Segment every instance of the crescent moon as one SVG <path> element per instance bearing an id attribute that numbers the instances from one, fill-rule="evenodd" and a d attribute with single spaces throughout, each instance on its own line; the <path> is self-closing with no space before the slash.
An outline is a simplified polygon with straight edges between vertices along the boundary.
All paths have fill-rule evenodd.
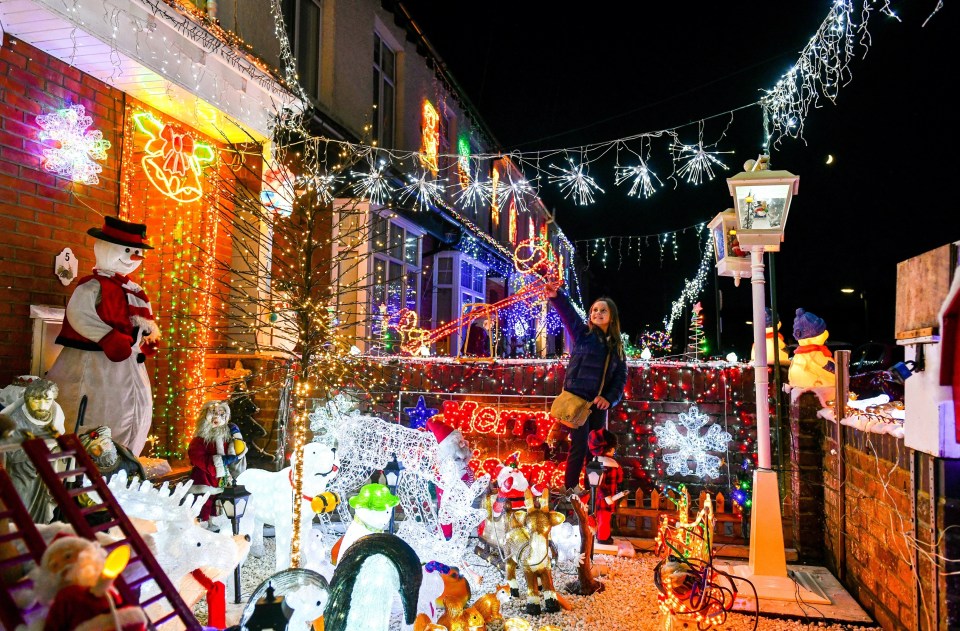
<path id="1" fill-rule="evenodd" d="M 827 158 L 826 159 L 826 164 L 831 164 L 834 162 L 834 158 L 832 154 L 828 154 Z"/>

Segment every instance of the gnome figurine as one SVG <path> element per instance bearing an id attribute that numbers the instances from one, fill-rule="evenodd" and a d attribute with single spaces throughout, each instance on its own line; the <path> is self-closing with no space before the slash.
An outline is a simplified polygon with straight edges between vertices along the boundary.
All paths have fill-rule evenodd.
<path id="1" fill-rule="evenodd" d="M 79 404 L 83 394 L 88 397 L 85 417 L 91 424 L 109 426 L 114 441 L 126 445 L 135 456 L 140 456 L 150 430 L 153 403 L 149 378 L 143 363 L 145 357 L 155 354 L 160 335 L 149 300 L 143 289 L 128 277 L 141 265 L 145 251 L 153 248 L 144 242 L 146 226 L 106 216 L 103 228 L 91 228 L 87 232 L 96 239 L 94 246 L 96 265 L 92 274 L 80 280 L 67 305 L 63 327 L 55 342 L 65 347 L 46 376 L 60 386 L 59 401 L 65 412 L 67 432 L 75 431 Z"/>
<path id="2" fill-rule="evenodd" d="M 780 366 L 789 366 L 790 360 L 787 350 L 783 334 L 779 332 L 780 326 L 779 319 L 775 327 L 772 322 L 772 315 L 770 307 L 765 309 L 766 343 L 766 352 L 767 364 L 771 366 L 775 364 L 775 353 L 778 353 Z M 752 347 L 751 354 L 751 362 L 755 359 L 754 350 Z"/>
<path id="3" fill-rule="evenodd" d="M 799 345 L 792 359 L 788 374 L 789 385 L 797 388 L 834 387 L 836 382 L 835 367 L 830 350 L 824 344 L 829 335 L 823 319 L 802 309 L 797 309 L 793 330 L 793 334 Z"/>

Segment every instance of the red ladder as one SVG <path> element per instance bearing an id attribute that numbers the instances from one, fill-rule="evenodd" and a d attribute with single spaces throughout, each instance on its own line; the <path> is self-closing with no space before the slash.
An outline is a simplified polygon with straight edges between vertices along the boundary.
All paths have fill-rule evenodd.
<path id="1" fill-rule="evenodd" d="M 132 550 L 129 566 L 140 562 L 146 571 L 145 575 L 130 582 L 118 577 L 114 583 L 126 603 L 138 603 L 146 612 L 148 607 L 165 599 L 172 610 L 151 622 L 155 628 L 177 617 L 187 630 L 198 631 L 202 628 L 143 540 L 117 502 L 105 481 L 74 433 L 57 438 L 61 451 L 53 454 L 42 439 L 25 440 L 22 446 L 59 507 L 64 519 L 70 523 L 77 534 L 93 541 L 96 534 L 118 526 L 125 538 L 104 547 L 110 550 L 126 543 Z M 161 590 L 157 595 L 141 602 L 134 592 L 134 588 L 153 579 Z M 77 496 L 96 492 L 103 504 L 82 508 L 74 501 Z M 105 509 L 110 517 L 105 523 L 91 527 L 85 517 L 90 513 Z M 76 476 L 86 476 L 89 486 L 68 489 L 64 482 Z M 54 469 L 53 463 L 71 457 L 75 460 L 74 468 L 59 472 Z"/>
<path id="2" fill-rule="evenodd" d="M 28 552 L 0 561 L 0 569 L 16 566 L 31 560 L 39 564 L 46 547 L 46 543 L 40 534 L 23 504 L 6 470 L 0 465 L 0 502 L 2 506 L 0 513 L 0 521 L 10 520 L 17 530 L 0 535 L 0 543 L 7 543 L 19 540 L 23 541 Z M 0 621 L 5 629 L 14 629 L 26 622 L 12 595 L 16 591 L 32 586 L 30 580 L 18 580 L 14 581 L 0 580 L 2 587 L 0 591 Z"/>

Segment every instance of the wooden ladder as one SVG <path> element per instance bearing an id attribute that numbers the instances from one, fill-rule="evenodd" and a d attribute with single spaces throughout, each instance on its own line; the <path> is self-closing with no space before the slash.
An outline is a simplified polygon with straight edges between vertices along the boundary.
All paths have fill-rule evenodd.
<path id="1" fill-rule="evenodd" d="M 105 546 L 108 551 L 125 544 L 131 547 L 129 567 L 139 562 L 146 571 L 144 575 L 132 581 L 125 580 L 122 575 L 113 583 L 126 603 L 140 605 L 146 613 L 148 607 L 164 600 L 171 607 L 169 611 L 149 621 L 155 629 L 177 617 L 188 631 L 198 631 L 202 628 L 143 540 L 117 502 L 102 476 L 74 433 L 57 438 L 61 451 L 52 453 L 43 439 L 24 440 L 23 448 L 60 509 L 65 520 L 72 525 L 77 535 L 94 540 L 97 532 L 105 532 L 116 526 L 125 538 Z M 140 601 L 136 588 L 152 579 L 157 583 L 160 592 L 144 601 Z M 78 495 L 95 493 L 103 503 L 81 508 L 75 500 Z M 95 526 L 90 526 L 85 515 L 105 509 L 110 517 L 106 522 Z M 73 457 L 74 468 L 59 472 L 54 469 L 53 463 Z M 67 488 L 66 480 L 85 475 L 84 483 L 75 488 Z"/>
<path id="2" fill-rule="evenodd" d="M 0 544 L 9 544 L 18 540 L 22 541 L 27 549 L 26 553 L 16 555 L 0 561 L 0 569 L 12 568 L 31 560 L 39 565 L 42 556 L 46 548 L 46 544 L 21 500 L 7 471 L 0 465 L 0 502 L 2 506 L 0 513 L 0 522 L 8 521 L 17 528 L 0 535 Z M 13 597 L 13 592 L 33 586 L 30 580 L 7 580 L 4 573 L 0 572 L 0 621 L 5 629 L 14 629 L 26 623 L 23 616 Z"/>

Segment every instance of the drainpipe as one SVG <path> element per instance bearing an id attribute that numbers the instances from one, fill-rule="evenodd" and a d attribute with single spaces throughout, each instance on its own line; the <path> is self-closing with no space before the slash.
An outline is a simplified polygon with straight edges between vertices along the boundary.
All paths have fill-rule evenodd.
<path id="1" fill-rule="evenodd" d="M 846 402 L 848 398 L 849 388 L 849 366 L 851 351 L 847 350 L 837 350 L 835 356 L 836 375 L 835 396 L 836 444 L 837 446 L 838 510 L 837 555 L 837 577 L 842 584 L 845 576 L 845 531 L 846 525 L 845 502 L 845 472 L 844 437 L 843 427 L 839 422 L 845 415 Z"/>

